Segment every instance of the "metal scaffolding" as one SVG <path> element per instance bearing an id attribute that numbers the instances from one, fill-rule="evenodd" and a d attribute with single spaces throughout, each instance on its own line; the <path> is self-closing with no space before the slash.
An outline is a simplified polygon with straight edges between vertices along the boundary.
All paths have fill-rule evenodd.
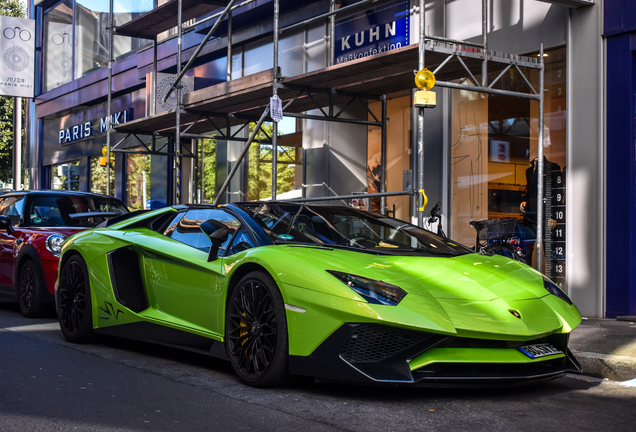
<path id="1" fill-rule="evenodd" d="M 181 140 L 196 140 L 211 138 L 245 143 L 242 151 L 220 190 L 216 194 L 215 204 L 221 199 L 248 150 L 268 114 L 270 96 L 281 97 L 285 117 L 376 126 L 381 128 L 381 188 L 379 193 L 305 198 L 304 188 L 302 201 L 327 201 L 355 198 L 381 198 L 381 210 L 386 213 L 386 196 L 413 196 L 412 215 L 422 227 L 424 213 L 418 208 L 424 194 L 424 108 L 417 108 L 417 130 L 412 182 L 414 188 L 404 191 L 386 191 L 387 103 L 386 95 L 399 90 L 413 89 L 414 72 L 429 67 L 437 77 L 436 86 L 495 95 L 513 96 L 539 102 L 538 135 L 539 143 L 543 143 L 544 107 L 544 62 L 542 45 L 538 59 L 489 51 L 487 38 L 488 10 L 487 0 L 482 0 L 482 43 L 461 41 L 425 34 L 425 0 L 413 8 L 419 15 L 419 44 L 335 65 L 335 17 L 350 14 L 361 6 L 373 3 L 375 7 L 389 2 L 384 0 L 364 0 L 338 9 L 332 0 L 329 11 L 284 27 L 280 26 L 279 0 L 273 0 L 273 69 L 232 80 L 231 60 L 228 60 L 227 82 L 190 93 L 181 99 L 181 80 L 217 30 L 221 22 L 227 17 L 227 58 L 232 59 L 232 11 L 255 0 L 246 0 L 236 5 L 236 0 L 209 0 L 201 4 L 195 0 L 171 0 L 167 3 L 117 28 L 116 34 L 153 39 L 153 92 L 151 115 L 115 126 L 115 130 L 128 134 L 117 145 L 110 147 L 110 126 L 107 137 L 108 157 L 111 151 L 118 151 L 117 146 L 130 136 L 137 137 L 149 154 L 171 155 L 173 162 L 173 204 L 180 203 L 179 171 L 182 154 Z M 279 67 L 279 38 L 282 34 L 317 21 L 326 22 L 327 67 L 295 76 L 283 76 Z M 177 105 L 174 113 L 156 113 L 157 37 L 158 33 L 177 26 L 176 78 L 164 101 L 176 90 Z M 217 20 L 183 67 L 182 35 L 198 25 L 211 20 Z M 493 88 L 510 69 L 515 69 L 527 84 L 528 92 L 509 91 Z M 272 200 L 276 198 L 278 132 L 274 121 L 274 131 L 269 142 L 272 146 Z M 353 103 L 363 103 L 373 121 L 342 118 L 342 113 Z M 258 125 L 246 140 L 230 132 L 230 127 L 256 121 Z M 538 227 L 542 227 L 544 219 L 543 176 L 538 176 Z M 532 86 L 520 68 L 534 69 L 539 72 L 539 92 Z M 157 137 L 169 137 L 173 144 L 172 152 L 162 152 L 154 146 Z M 187 26 L 183 21 L 198 17 L 224 6 L 222 11 Z M 381 102 L 381 119 L 369 109 L 367 102 L 372 100 Z M 108 116 L 110 121 L 110 96 L 112 88 L 112 67 L 109 61 L 108 99 Z M 537 255 L 542 255 L 543 229 L 537 229 Z M 110 21 L 111 60 L 114 25 L 111 0 Z M 539 173 L 543 168 L 543 146 L 539 145 Z M 501 72 L 492 82 L 488 82 L 488 71 Z M 143 144 L 141 135 L 152 135 L 151 145 Z M 456 82 L 459 78 L 469 80 L 470 84 Z M 306 114 L 311 110 L 318 110 L 320 115 Z M 476 79 L 475 74 L 481 74 L 481 80 Z M 337 111 L 336 106 L 344 107 Z"/>

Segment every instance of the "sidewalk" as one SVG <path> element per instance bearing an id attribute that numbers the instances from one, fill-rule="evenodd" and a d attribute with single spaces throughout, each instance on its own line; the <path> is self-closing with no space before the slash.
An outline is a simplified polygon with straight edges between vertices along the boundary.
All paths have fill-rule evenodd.
<path id="1" fill-rule="evenodd" d="M 583 368 L 583 374 L 593 376 L 622 381 L 629 380 L 636 378 L 636 317 L 628 317 L 633 321 L 628 321 L 613 319 L 584 319 L 581 324 L 571 333 L 569 346 Z"/>

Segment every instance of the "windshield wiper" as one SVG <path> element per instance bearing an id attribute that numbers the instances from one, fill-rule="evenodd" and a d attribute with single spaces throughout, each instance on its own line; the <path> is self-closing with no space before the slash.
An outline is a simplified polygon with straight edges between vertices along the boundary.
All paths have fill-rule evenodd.
<path id="1" fill-rule="evenodd" d="M 458 252 L 444 251 L 432 248 L 423 248 L 419 247 L 421 248 L 412 248 L 413 251 L 427 253 L 436 255 L 440 255 L 451 256 L 461 255 L 462 254 Z"/>
<path id="2" fill-rule="evenodd" d="M 384 255 L 396 255 L 390 252 L 397 250 L 395 249 L 391 250 L 387 250 L 383 248 L 383 250 L 379 250 L 376 248 L 368 248 L 343 245 L 333 244 L 328 244 L 324 243 L 323 246 L 332 248 L 337 249 L 348 250 L 352 251 L 368 253 Z"/>

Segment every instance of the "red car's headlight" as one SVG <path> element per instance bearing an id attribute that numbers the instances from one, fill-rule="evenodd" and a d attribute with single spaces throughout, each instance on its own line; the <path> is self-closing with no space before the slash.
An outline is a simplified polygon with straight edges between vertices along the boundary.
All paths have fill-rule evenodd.
<path id="1" fill-rule="evenodd" d="M 47 238 L 46 243 L 46 247 L 49 252 L 56 257 L 60 258 L 61 251 L 61 247 L 63 243 L 67 237 L 63 235 L 59 234 L 52 234 Z"/>

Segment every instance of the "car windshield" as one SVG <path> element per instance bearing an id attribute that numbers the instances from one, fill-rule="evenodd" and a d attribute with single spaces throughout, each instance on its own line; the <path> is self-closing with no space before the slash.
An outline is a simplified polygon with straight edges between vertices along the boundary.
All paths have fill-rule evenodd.
<path id="1" fill-rule="evenodd" d="M 334 247 L 351 248 L 379 253 L 402 254 L 456 255 L 470 253 L 469 249 L 450 240 L 439 236 L 429 231 L 399 220 L 368 212 L 345 207 L 331 206 L 314 206 L 279 203 L 257 203 L 242 205 L 264 229 L 274 243 L 306 243 Z"/>
<path id="2" fill-rule="evenodd" d="M 115 198 L 98 196 L 62 194 L 58 195 L 48 194 L 44 195 L 36 195 L 31 201 L 26 219 L 29 226 L 53 226 L 76 227 L 91 227 L 105 221 L 109 216 L 105 215 L 99 216 L 90 216 L 85 213 L 106 213 L 119 214 L 129 212 L 122 202 Z"/>

